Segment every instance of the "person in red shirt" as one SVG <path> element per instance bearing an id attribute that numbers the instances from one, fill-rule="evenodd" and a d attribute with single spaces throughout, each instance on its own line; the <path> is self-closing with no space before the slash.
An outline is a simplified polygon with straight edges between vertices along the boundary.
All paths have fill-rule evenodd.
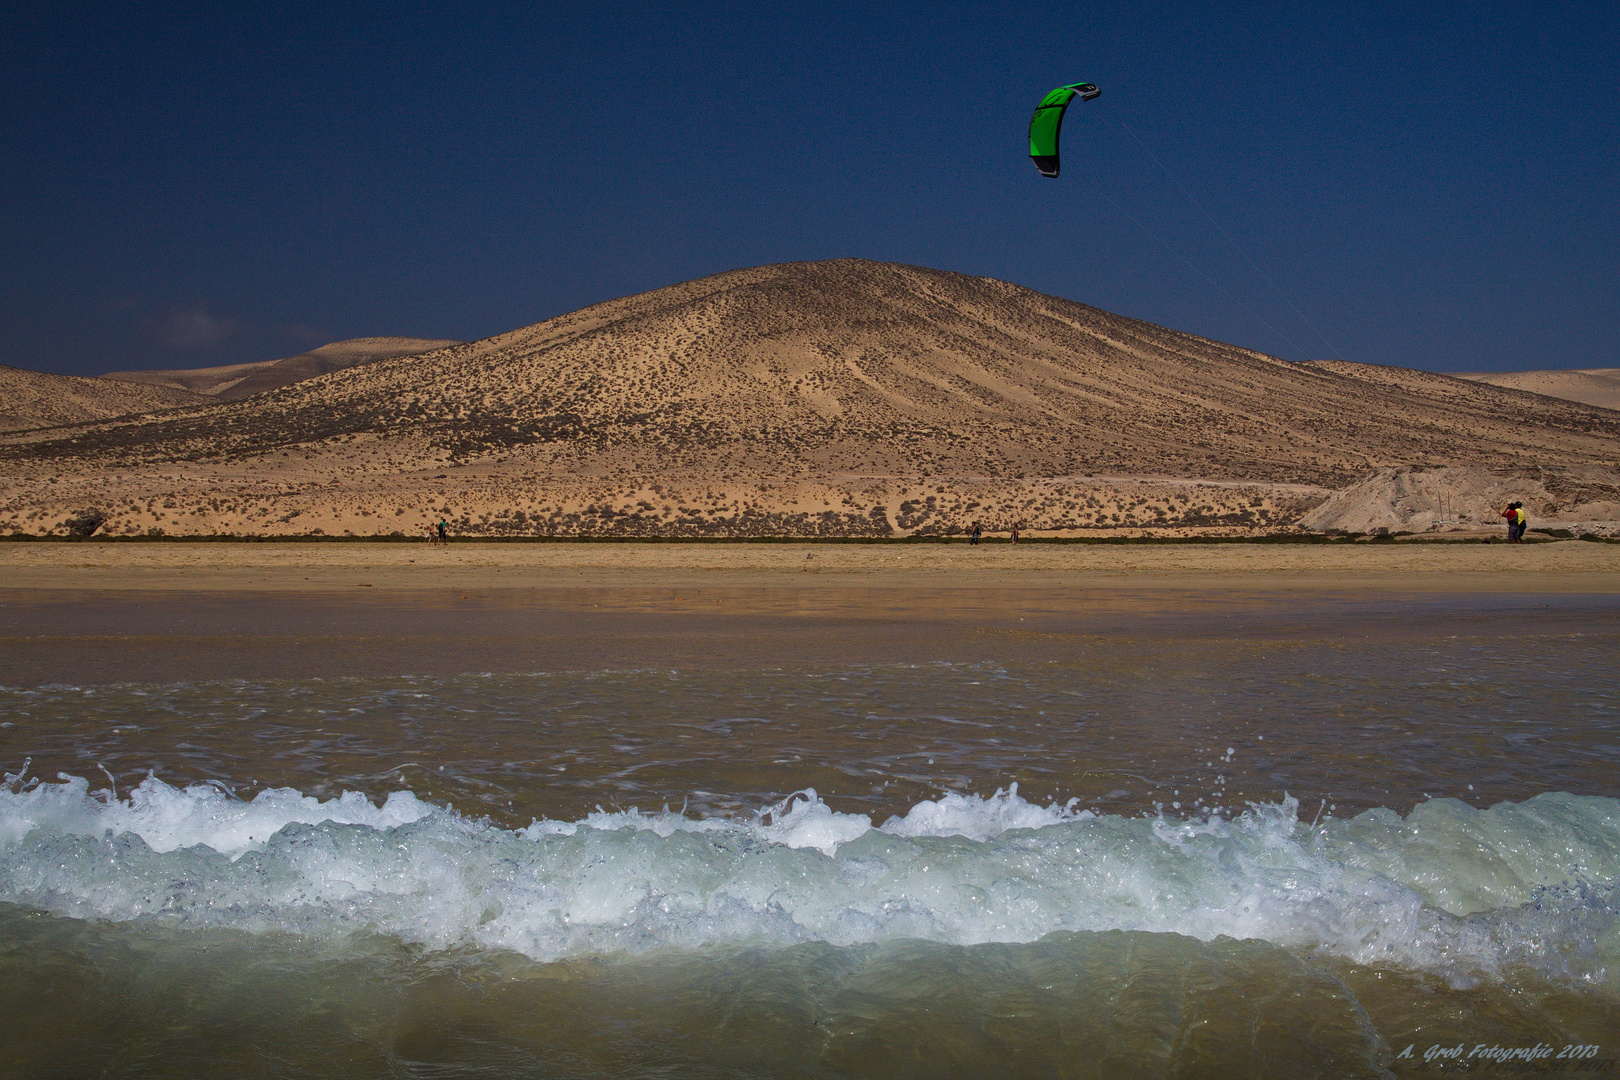
<path id="1" fill-rule="evenodd" d="M 1501 514 L 1508 524 L 1508 536 L 1509 542 L 1518 543 L 1522 541 L 1527 522 L 1527 516 L 1522 507 L 1522 503 L 1516 501 L 1509 504 Z"/>

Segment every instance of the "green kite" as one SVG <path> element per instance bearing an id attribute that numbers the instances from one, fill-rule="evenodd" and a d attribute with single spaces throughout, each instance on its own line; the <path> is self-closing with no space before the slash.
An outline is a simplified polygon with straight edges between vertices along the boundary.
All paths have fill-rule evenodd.
<path id="1" fill-rule="evenodd" d="M 1100 96 L 1101 90 L 1093 84 L 1083 82 L 1058 87 L 1047 93 L 1034 111 L 1029 128 L 1030 156 L 1043 176 L 1055 179 L 1059 174 L 1059 134 L 1064 113 L 1072 100 L 1077 96 L 1084 102 Z"/>

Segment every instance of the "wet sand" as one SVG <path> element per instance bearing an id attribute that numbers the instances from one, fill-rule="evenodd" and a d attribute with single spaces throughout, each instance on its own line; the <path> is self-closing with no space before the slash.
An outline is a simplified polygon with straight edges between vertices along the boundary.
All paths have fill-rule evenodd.
<path id="1" fill-rule="evenodd" d="M 741 667 L 1062 657 L 1082 640 L 1108 635 L 1278 639 L 1500 632 L 1506 619 L 1520 632 L 1613 631 L 1620 625 L 1620 546 L 1569 542 L 1532 545 L 1253 545 L 1095 546 L 702 545 L 298 544 L 0 544 L 0 679 L 5 685 L 596 669 L 622 667 Z"/>

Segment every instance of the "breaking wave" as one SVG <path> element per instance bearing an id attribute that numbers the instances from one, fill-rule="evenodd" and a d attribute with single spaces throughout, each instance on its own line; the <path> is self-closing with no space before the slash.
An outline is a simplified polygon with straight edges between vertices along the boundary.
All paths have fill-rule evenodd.
<path id="1" fill-rule="evenodd" d="M 808 789 L 746 819 L 629 810 L 505 829 L 397 791 L 379 805 L 354 792 L 324 802 L 291 789 L 268 790 L 245 802 L 210 784 L 176 788 L 152 777 L 121 799 L 79 777 L 43 784 L 11 775 L 0 789 L 0 901 L 80 918 L 334 936 L 380 933 L 432 948 L 510 949 L 541 961 L 588 954 L 819 941 L 845 946 L 909 938 L 952 944 L 1032 942 L 1054 931 L 1132 930 L 1260 940 L 1368 964 L 1434 972 L 1458 985 L 1524 968 L 1560 982 L 1607 986 L 1620 960 L 1620 800 L 1553 793 L 1481 810 L 1449 798 L 1423 802 L 1404 818 L 1385 808 L 1318 824 L 1300 822 L 1294 799 L 1254 806 L 1235 818 L 1126 817 L 1027 802 L 1014 788 L 985 797 L 950 794 L 878 825 L 861 815 L 836 812 Z"/>

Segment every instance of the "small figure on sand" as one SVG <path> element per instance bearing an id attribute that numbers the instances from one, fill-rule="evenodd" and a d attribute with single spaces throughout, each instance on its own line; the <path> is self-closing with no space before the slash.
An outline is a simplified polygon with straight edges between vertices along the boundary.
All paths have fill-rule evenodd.
<path id="1" fill-rule="evenodd" d="M 1508 529 L 1508 540 L 1512 543 L 1521 543 L 1527 526 L 1527 516 L 1521 501 L 1510 502 L 1501 515 L 1507 521 Z"/>
<path id="2" fill-rule="evenodd" d="M 437 539 L 440 544 L 446 544 L 448 541 L 448 524 L 446 520 L 441 518 L 436 525 Z"/>
<path id="3" fill-rule="evenodd" d="M 970 545 L 978 545 L 982 533 L 981 524 L 977 521 L 972 522 L 969 539 Z"/>
<path id="4" fill-rule="evenodd" d="M 1013 525 L 1010 530 L 1010 542 L 1016 544 L 1019 540 L 1019 529 L 1017 525 Z"/>

